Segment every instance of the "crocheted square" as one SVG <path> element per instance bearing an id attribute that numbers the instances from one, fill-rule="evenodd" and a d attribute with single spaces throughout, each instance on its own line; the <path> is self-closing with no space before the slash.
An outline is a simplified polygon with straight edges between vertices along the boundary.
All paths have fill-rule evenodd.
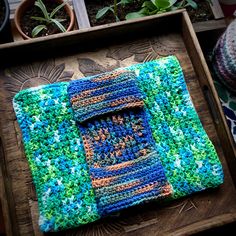
<path id="1" fill-rule="evenodd" d="M 78 80 L 71 82 L 68 88 L 68 92 L 74 113 L 74 117 L 82 134 L 86 154 L 87 162 L 89 166 L 92 182 L 97 202 L 98 211 L 101 216 L 153 199 L 157 199 L 169 196 L 171 193 L 171 188 L 166 179 L 163 168 L 156 152 L 151 132 L 143 107 L 142 94 L 135 82 L 136 78 L 134 73 L 120 71 L 98 75 L 92 78 Z"/>

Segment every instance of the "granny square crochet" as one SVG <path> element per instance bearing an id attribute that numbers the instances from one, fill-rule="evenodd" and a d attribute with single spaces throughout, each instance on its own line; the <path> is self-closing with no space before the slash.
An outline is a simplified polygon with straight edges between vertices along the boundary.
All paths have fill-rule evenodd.
<path id="1" fill-rule="evenodd" d="M 213 146 L 202 125 L 191 101 L 184 78 L 180 64 L 175 56 L 169 56 L 152 61 L 138 64 L 110 72 L 68 82 L 64 82 L 36 87 L 21 91 L 14 97 L 13 105 L 22 134 L 26 157 L 29 163 L 38 198 L 40 218 L 39 223 L 41 230 L 45 232 L 62 230 L 86 224 L 125 208 L 155 199 L 173 199 L 188 195 L 192 193 L 219 186 L 223 181 L 223 172 L 221 163 Z"/>
<path id="2" fill-rule="evenodd" d="M 146 118 L 141 92 L 136 83 L 136 77 L 134 73 L 128 72 L 117 71 L 96 76 L 92 78 L 87 78 L 71 82 L 68 88 L 68 92 L 74 113 L 74 118 L 78 124 L 84 144 L 86 154 L 87 162 L 89 166 L 93 187 L 95 192 L 99 214 L 102 216 L 145 201 L 170 195 L 171 191 L 171 187 L 167 182 L 164 171 L 157 154 L 149 125 Z"/>

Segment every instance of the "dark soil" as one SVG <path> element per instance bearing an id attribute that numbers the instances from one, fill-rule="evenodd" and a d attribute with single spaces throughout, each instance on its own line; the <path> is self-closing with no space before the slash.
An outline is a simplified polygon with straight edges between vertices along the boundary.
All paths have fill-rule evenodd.
<path id="1" fill-rule="evenodd" d="M 192 23 L 206 21 L 215 19 L 214 18 L 212 11 L 208 2 L 207 1 L 199 0 L 195 0 L 195 1 L 198 5 L 198 9 L 195 10 L 195 9 L 189 7 L 186 9 L 188 13 Z"/>
<path id="2" fill-rule="evenodd" d="M 96 19 L 96 15 L 98 11 L 104 7 L 109 6 L 113 4 L 113 0 L 87 0 L 85 1 L 89 18 L 91 26 L 101 25 L 104 24 L 116 22 L 114 15 L 110 12 L 103 17 L 97 20 Z M 198 5 L 198 9 L 193 9 L 189 7 L 186 9 L 189 15 L 192 22 L 192 23 L 214 19 L 211 9 L 208 2 L 203 0 L 195 0 L 195 1 Z M 125 15 L 130 12 L 134 12 L 139 10 L 141 8 L 142 2 L 139 0 L 137 0 L 135 4 L 128 4 L 123 7 L 118 6 L 118 16 L 121 21 L 125 20 Z"/>
<path id="3" fill-rule="evenodd" d="M 23 31 L 27 36 L 32 37 L 31 33 L 34 28 L 38 25 L 45 24 L 45 22 L 41 22 L 37 20 L 31 19 L 32 16 L 43 17 L 43 13 L 42 12 L 38 7 L 34 6 L 33 6 L 27 10 L 21 20 L 21 26 Z M 61 19 L 65 19 L 66 20 L 60 23 L 67 29 L 70 23 L 70 18 L 65 9 L 61 8 L 54 16 L 53 18 Z M 54 34 L 59 33 L 61 32 L 59 28 L 54 24 L 47 24 L 47 29 L 42 30 L 38 35 L 37 37 L 45 36 Z M 46 7 L 48 12 L 50 13 L 52 12 L 54 8 L 58 6 L 58 3 L 49 0 L 45 0 L 43 1 Z"/>
<path id="4" fill-rule="evenodd" d="M 4 20 L 5 16 L 5 10 L 6 12 L 5 7 L 4 1 L 0 0 L 0 26 L 1 26 Z"/>
<path id="5" fill-rule="evenodd" d="M 114 1 L 112 0 L 102 0 L 104 1 L 98 0 L 87 0 L 85 1 L 91 26 L 102 25 L 102 24 L 113 23 L 117 21 L 111 11 L 103 17 L 97 20 L 96 19 L 96 15 L 98 11 L 99 10 L 107 6 L 108 6 L 112 5 Z M 119 6 L 118 9 L 118 16 L 121 21 L 125 20 L 125 16 L 130 12 L 138 11 L 140 8 L 140 1 L 137 0 L 135 4 L 127 4 L 124 6 Z"/>

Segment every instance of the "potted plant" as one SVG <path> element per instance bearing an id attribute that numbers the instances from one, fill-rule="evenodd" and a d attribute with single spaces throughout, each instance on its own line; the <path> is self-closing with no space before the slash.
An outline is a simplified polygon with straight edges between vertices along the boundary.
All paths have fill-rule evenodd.
<path id="1" fill-rule="evenodd" d="M 10 12 L 8 0 L 0 0 L 0 43 L 5 43 L 13 41 L 11 30 L 10 20 L 9 15 L 10 17 Z"/>
<path id="2" fill-rule="evenodd" d="M 25 40 L 26 39 L 45 36 L 55 34 L 72 30 L 74 25 L 74 14 L 73 10 L 69 4 L 63 0 L 25 0 L 20 3 L 16 9 L 14 19 L 16 28 Z"/>
<path id="3" fill-rule="evenodd" d="M 81 15 L 79 18 L 82 16 L 81 9 L 84 5 L 87 10 L 87 17 L 89 21 L 89 24 L 85 24 L 83 28 L 90 27 L 112 23 L 119 21 L 153 15 L 164 12 L 176 10 L 177 9 L 186 8 L 192 22 L 197 31 L 209 30 L 215 27 L 219 28 L 219 24 L 223 25 L 223 20 L 218 20 L 224 18 L 224 15 L 219 4 L 218 0 L 210 1 L 212 0 L 106 0 L 102 1 L 98 0 L 81 0 L 79 6 L 75 5 L 74 9 L 77 15 Z M 74 2 L 79 2 L 76 0 L 74 0 Z"/>

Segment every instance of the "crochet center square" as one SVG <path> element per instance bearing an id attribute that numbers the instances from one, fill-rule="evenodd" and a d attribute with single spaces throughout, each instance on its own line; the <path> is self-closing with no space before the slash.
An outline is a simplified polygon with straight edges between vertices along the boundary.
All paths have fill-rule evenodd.
<path id="1" fill-rule="evenodd" d="M 154 141 L 148 124 L 143 106 L 142 96 L 140 91 L 135 82 L 136 78 L 134 74 L 129 72 L 112 72 L 72 82 L 68 88 L 68 92 L 72 106 L 74 110 L 74 117 L 81 132 L 85 149 L 87 161 L 90 169 L 91 178 L 97 201 L 99 212 L 102 216 L 121 209 L 152 199 L 157 199 L 171 194 L 171 187 L 167 182 L 165 174 L 154 145 Z"/>
<path id="2" fill-rule="evenodd" d="M 132 111 L 127 112 L 120 112 L 119 115 L 111 115 L 100 121 L 94 120 L 89 122 L 89 124 L 79 126 L 81 131 L 87 156 L 87 162 L 90 168 L 92 183 L 97 198 L 98 206 L 101 215 L 122 209 L 140 202 L 162 197 L 167 196 L 171 193 L 171 189 L 167 182 L 164 172 L 156 151 L 154 149 L 150 135 L 144 125 L 145 123 L 140 114 L 141 111 Z"/>

